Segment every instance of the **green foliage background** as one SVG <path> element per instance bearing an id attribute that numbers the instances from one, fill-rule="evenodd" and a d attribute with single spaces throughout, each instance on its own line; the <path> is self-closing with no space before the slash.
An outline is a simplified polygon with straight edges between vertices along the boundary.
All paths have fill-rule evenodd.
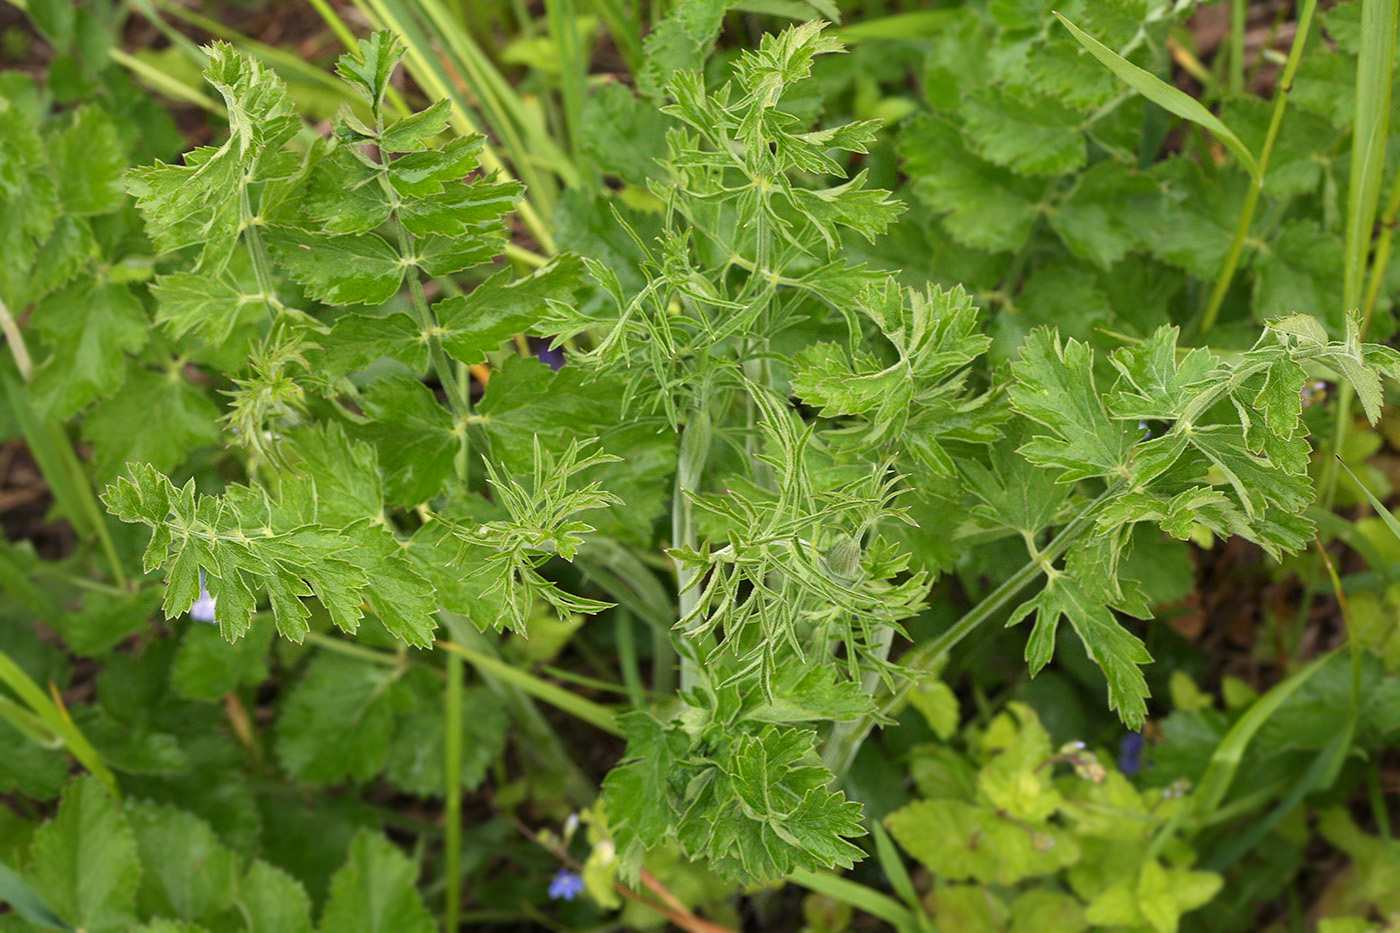
<path id="1" fill-rule="evenodd" d="M 30 1 L 24 34 L 44 68 L 0 71 L 1 432 L 41 475 L 52 504 L 0 550 L 0 901 L 0 929 L 251 931 L 702 927 L 737 927 L 778 886 L 782 929 L 860 929 L 855 910 L 902 930 L 1249 930 L 1305 893 L 1331 905 L 1319 930 L 1361 930 L 1398 909 L 1385 782 L 1400 721 L 1391 489 L 1376 453 L 1392 432 L 1395 181 L 1387 171 L 1396 3 L 1300 4 L 1287 62 L 1245 65 L 1241 30 L 1208 67 L 1193 54 L 1189 2 L 1075 1 L 973 0 L 923 10 L 689 0 L 666 6 L 549 0 L 539 21 L 504 4 L 364 3 L 375 30 L 357 41 L 330 6 L 321 11 L 349 50 L 325 71 L 172 4 Z M 1288 594 L 1262 615 L 1248 684 L 1171 624 L 1225 561 L 1225 545 L 1253 549 L 1248 579 Z M 189 150 L 165 106 L 192 99 L 217 116 L 212 142 Z M 122 42 L 133 13 L 165 32 L 170 50 L 130 55 Z M 1350 875 L 1320 878 L 1304 856 L 1321 844 L 1348 856 Z M 1173 88 L 1172 48 L 1211 109 Z M 196 48 L 171 17 L 231 40 Z M 44 543 L 41 518 L 72 527 L 61 548 Z M 575 872 L 584 896 L 553 901 Z"/>

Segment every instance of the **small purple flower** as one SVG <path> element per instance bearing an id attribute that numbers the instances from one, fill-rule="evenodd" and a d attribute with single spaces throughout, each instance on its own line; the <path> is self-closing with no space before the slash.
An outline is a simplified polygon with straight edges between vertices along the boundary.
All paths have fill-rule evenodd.
<path id="1" fill-rule="evenodd" d="M 539 348 L 534 352 L 540 362 L 548 366 L 555 371 L 561 369 L 565 364 L 565 357 L 563 351 L 557 348 L 551 348 L 546 345 Z"/>
<path id="2" fill-rule="evenodd" d="M 1118 767 L 1122 773 L 1128 776 L 1133 776 L 1140 770 L 1142 762 L 1142 755 L 1144 748 L 1144 738 L 1142 732 L 1133 732 L 1120 739 L 1119 750 Z"/>
<path id="3" fill-rule="evenodd" d="M 551 881 L 548 890 L 548 895 L 551 899 L 571 901 L 578 895 L 584 891 L 584 884 L 581 877 L 577 873 L 564 869 L 560 869 Z"/>
<path id="4" fill-rule="evenodd" d="M 206 623 L 216 624 L 216 612 L 217 597 L 212 596 L 206 588 L 205 572 L 201 568 L 199 572 L 200 586 L 199 596 L 190 608 L 189 613 L 193 620 Z"/>

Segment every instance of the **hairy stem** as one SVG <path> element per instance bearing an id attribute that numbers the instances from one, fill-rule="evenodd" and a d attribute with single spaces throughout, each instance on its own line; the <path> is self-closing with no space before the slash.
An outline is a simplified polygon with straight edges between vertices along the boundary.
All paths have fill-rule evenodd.
<path id="1" fill-rule="evenodd" d="M 1099 510 L 1122 491 L 1122 481 L 1112 485 L 1071 520 L 1040 553 L 989 594 L 940 636 L 908 653 L 899 662 L 913 674 L 928 673 L 935 670 L 949 650 L 973 631 L 1008 607 L 1019 592 L 1048 569 L 1074 543 L 1090 530 Z M 838 779 L 846 773 L 877 718 L 871 712 L 847 724 L 838 743 L 834 732 L 823 753 L 823 761 Z M 879 714 L 889 717 L 904 707 L 915 680 L 907 677 L 880 705 Z"/>
<path id="2" fill-rule="evenodd" d="M 703 409 L 680 432 L 677 472 L 672 504 L 672 547 L 697 547 L 698 539 L 691 502 L 688 493 L 698 492 L 709 452 L 710 428 L 708 411 Z M 696 580 L 697 570 L 683 566 L 678 562 L 676 566 L 678 594 L 678 619 L 685 619 L 693 612 L 700 598 L 700 591 Z M 681 652 L 680 688 L 682 692 L 693 688 L 699 682 L 698 652 Z"/>

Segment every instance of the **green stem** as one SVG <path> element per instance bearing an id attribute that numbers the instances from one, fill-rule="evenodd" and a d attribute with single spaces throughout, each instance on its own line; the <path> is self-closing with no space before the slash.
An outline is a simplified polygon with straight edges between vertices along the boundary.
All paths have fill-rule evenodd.
<path id="1" fill-rule="evenodd" d="M 91 486 L 63 425 L 41 418 L 33 408 L 23 385 L 7 374 L 0 374 L 0 386 L 30 451 L 57 503 L 73 524 L 76 531 L 85 541 L 98 543 L 109 566 L 112 580 L 124 590 L 128 581 L 107 528 L 105 514 L 99 506 Z"/>
<path id="2" fill-rule="evenodd" d="M 1038 555 L 990 593 L 943 634 L 903 656 L 899 663 L 913 674 L 926 673 L 935 670 L 949 650 L 969 634 L 1005 609 L 1021 590 L 1047 570 L 1065 551 L 1091 528 L 1100 509 L 1121 492 L 1123 485 L 1122 481 L 1113 484 L 1072 519 Z M 844 730 L 840 742 L 830 741 L 823 753 L 824 762 L 834 775 L 844 775 L 874 723 L 875 714 L 867 714 L 850 724 L 849 730 Z M 904 707 L 916 679 L 907 677 L 880 706 L 880 714 L 890 717 Z"/>
<path id="3" fill-rule="evenodd" d="M 0 299 L 0 331 L 4 334 L 21 377 L 26 383 L 32 378 L 32 363 L 22 334 L 4 301 Z"/>
<path id="4" fill-rule="evenodd" d="M 1234 276 L 1255 213 L 1271 154 L 1277 140 L 1294 78 L 1309 31 L 1317 0 L 1306 0 L 1299 14 L 1297 32 L 1288 56 L 1275 98 L 1270 122 L 1258 160 L 1258 174 L 1251 176 L 1247 194 L 1230 247 L 1198 327 L 1198 336 L 1205 336 L 1214 325 L 1226 294 Z"/>
<path id="5" fill-rule="evenodd" d="M 312 631 L 306 634 L 305 641 L 322 649 L 367 662 L 391 667 L 400 665 L 403 661 L 400 656 L 392 652 L 372 648 L 341 638 Z"/>
<path id="6" fill-rule="evenodd" d="M 679 439 L 678 464 L 672 504 L 672 547 L 698 547 L 698 538 L 692 504 L 687 493 L 698 493 L 708 457 L 711 429 L 708 409 L 704 403 L 701 408 L 681 430 Z M 700 597 L 700 589 L 696 584 L 697 569 L 684 567 L 677 561 L 678 619 L 687 619 L 695 609 Z M 686 651 L 681 653 L 680 690 L 685 693 L 700 682 L 699 652 Z"/>
<path id="7" fill-rule="evenodd" d="M 1343 309 L 1349 313 L 1360 306 L 1384 168 L 1388 131 L 1397 16 L 1400 11 L 1400 0 L 1373 0 L 1362 6 L 1361 46 L 1357 72 L 1357 121 L 1353 132 L 1346 235 Z M 1344 382 L 1338 394 L 1332 449 L 1339 456 L 1350 428 L 1354 389 Z M 1321 485 L 1321 499 L 1328 509 L 1334 501 L 1338 477 L 1336 458 L 1327 458 Z"/>
<path id="8" fill-rule="evenodd" d="M 643 709 L 646 704 L 646 697 L 639 670 L 638 656 L 636 644 L 636 633 L 632 614 L 620 606 L 614 610 L 615 628 L 615 638 L 618 648 L 618 663 L 629 700 L 634 708 Z"/>
<path id="9" fill-rule="evenodd" d="M 559 54 L 561 68 L 560 81 L 563 102 L 564 120 L 569 150 L 576 162 L 580 157 L 580 139 L 583 103 L 583 91 L 587 81 L 586 63 L 581 56 L 576 13 L 573 0 L 545 0 L 549 28 Z"/>
<path id="10" fill-rule="evenodd" d="M 1228 88 L 1231 96 L 1240 96 L 1244 91 L 1244 59 L 1245 37 L 1249 0 L 1231 0 L 1231 20 Z"/>
<path id="11" fill-rule="evenodd" d="M 461 654 L 474 667 L 484 684 L 502 700 L 512 721 L 512 734 L 519 752 L 532 767 L 562 783 L 563 798 L 576 807 L 591 806 L 597 795 L 597 789 L 572 759 L 555 732 L 533 701 L 536 697 L 615 735 L 621 734 L 611 710 L 543 681 L 500 660 L 490 642 L 468 620 L 441 610 L 439 616 L 453 638 L 453 642 L 439 642 L 444 649 Z"/>
<path id="12" fill-rule="evenodd" d="M 1393 182 L 1391 191 L 1380 221 L 1381 234 L 1377 243 L 1364 303 L 1362 333 L 1368 332 L 1391 255 L 1395 230 L 1400 212 L 1400 175 Z"/>
<path id="13" fill-rule="evenodd" d="M 447 669 L 447 687 L 445 693 L 445 852 L 445 885 L 444 930 L 450 933 L 459 930 L 461 899 L 462 771 L 462 730 L 464 667 L 463 656 L 448 650 L 446 659 Z"/>
<path id="14" fill-rule="evenodd" d="M 634 5 L 635 15 L 628 15 L 620 0 L 593 0 L 593 4 L 606 24 L 616 47 L 622 55 L 630 73 L 636 75 L 641 69 L 643 62 L 640 16 L 640 0 Z"/>
<path id="15" fill-rule="evenodd" d="M 102 551 L 114 581 L 122 589 L 128 588 L 128 580 L 107 526 L 105 514 L 99 505 L 86 474 L 63 425 L 48 421 L 48 428 L 64 470 L 68 478 L 68 484 L 74 491 L 78 507 L 84 512 Z"/>
<path id="16" fill-rule="evenodd" d="M 482 651 L 456 642 L 439 642 L 441 647 L 464 658 L 481 672 L 513 686 L 603 731 L 618 737 L 623 736 L 615 714 L 608 708 L 534 676 Z"/>

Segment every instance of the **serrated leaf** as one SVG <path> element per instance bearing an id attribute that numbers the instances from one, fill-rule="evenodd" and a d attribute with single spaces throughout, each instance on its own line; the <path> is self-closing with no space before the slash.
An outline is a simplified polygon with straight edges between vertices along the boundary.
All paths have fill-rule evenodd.
<path id="1" fill-rule="evenodd" d="M 663 19 L 655 24 L 643 43 L 645 68 L 638 77 L 638 85 L 643 93 L 656 98 L 678 70 L 700 70 L 717 37 L 725 12 L 733 5 L 733 0 L 683 0 Z"/>
<path id="2" fill-rule="evenodd" d="M 429 147 L 433 139 L 445 131 L 451 116 L 451 99 L 445 99 L 435 102 L 425 109 L 396 120 L 387 127 L 380 138 L 380 145 L 383 150 L 390 153 L 416 151 Z"/>
<path id="3" fill-rule="evenodd" d="M 1016 176 L 1007 170 L 984 161 L 968 150 L 957 129 L 946 118 L 927 114 L 908 122 L 898 144 L 916 195 L 939 212 L 947 214 L 943 222 L 956 239 L 969 246 L 994 251 L 1014 251 L 1025 245 L 1038 212 L 1042 183 Z"/>
<path id="4" fill-rule="evenodd" d="M 461 181 L 444 183 L 442 191 L 428 198 L 405 197 L 399 208 L 399 216 L 408 230 L 418 236 L 439 235 L 451 237 L 487 234 L 500 238 L 500 219 L 522 197 L 523 187 L 517 182 L 477 182 L 469 184 Z"/>
<path id="5" fill-rule="evenodd" d="M 292 173 L 297 161 L 280 153 L 281 147 L 301 126 L 281 79 L 264 65 L 237 54 L 229 44 L 216 42 L 209 46 L 205 78 L 223 95 L 230 118 L 230 138 L 221 148 L 204 147 L 185 154 L 185 166 L 159 165 L 136 169 L 128 174 L 128 185 L 145 217 L 148 231 L 158 247 L 167 253 L 195 243 L 201 247 L 195 271 L 218 274 L 224 269 L 242 231 L 240 196 L 244 184 Z"/>
<path id="6" fill-rule="evenodd" d="M 956 732 L 960 717 L 958 703 L 952 689 L 942 680 L 935 678 L 925 678 L 912 686 L 909 695 L 910 705 L 919 711 L 934 734 L 944 741 L 949 741 Z"/>
<path id="7" fill-rule="evenodd" d="M 141 914 L 172 917 L 191 922 L 208 921 L 232 905 L 235 881 L 240 869 L 239 857 L 221 844 L 208 824 L 192 815 L 169 806 L 142 801 L 127 806 L 126 814 L 136 838 L 144 870 L 138 898 Z"/>
<path id="8" fill-rule="evenodd" d="M 446 719 L 442 701 L 441 681 L 418 667 L 405 678 L 406 693 L 412 692 L 407 711 L 400 716 L 389 750 L 385 776 L 392 785 L 405 792 L 425 797 L 441 797 L 445 787 L 445 741 Z M 459 719 L 462 735 L 461 787 L 469 791 L 475 789 L 484 779 L 490 767 L 504 749 L 508 723 L 505 711 L 494 694 L 484 687 L 471 687 L 463 690 L 462 709 Z"/>
<path id="9" fill-rule="evenodd" d="M 665 140 L 666 118 L 655 108 L 636 97 L 623 83 L 615 82 L 602 85 L 586 100 L 579 126 L 579 147 L 605 172 L 631 185 L 643 185 L 650 178 L 658 174 L 658 163 L 666 154 Z"/>
<path id="10" fill-rule="evenodd" d="M 315 480 L 317 516 L 331 525 L 346 526 L 367 517 L 377 517 L 383 506 L 383 495 L 376 453 L 370 445 L 348 438 L 343 428 L 337 423 L 326 423 L 298 431 L 290 438 L 287 456 L 300 472 L 309 473 Z"/>
<path id="11" fill-rule="evenodd" d="M 363 429 L 363 435 L 376 445 L 385 475 L 388 496 L 392 501 L 408 506 L 416 506 L 440 494 L 445 480 L 453 473 L 455 459 L 463 448 L 463 434 L 455 427 L 450 413 L 421 382 L 400 377 L 392 377 L 371 384 L 364 393 L 366 412 L 371 420 Z"/>
<path id="12" fill-rule="evenodd" d="M 1207 349 L 1199 348 L 1180 355 L 1177 347 L 1178 329 L 1173 326 L 1159 328 L 1145 341 L 1118 349 L 1110 357 L 1110 361 L 1123 377 L 1107 397 L 1108 408 L 1116 418 L 1173 421 L 1180 417 L 1203 390 L 1217 383 L 1224 375 L 1220 360 Z"/>
<path id="13" fill-rule="evenodd" d="M 76 778 L 64 794 L 56 816 L 36 831 L 25 878 L 56 913 L 73 926 L 92 931 L 125 930 L 135 921 L 136 892 L 141 873 L 136 838 L 120 808 L 97 779 L 86 776 Z"/>
<path id="14" fill-rule="evenodd" d="M 237 906 L 247 919 L 249 933 L 311 933 L 312 929 L 310 899 L 301 883 L 286 872 L 258 858 L 253 861 L 244 877 L 239 881 L 234 897 Z"/>
<path id="15" fill-rule="evenodd" d="M 291 689 L 279 710 L 275 747 L 280 765 L 292 776 L 312 784 L 324 785 L 348 780 L 364 782 L 374 777 L 383 769 L 394 729 L 395 718 L 389 689 L 394 679 L 394 669 L 327 652 L 313 658 L 301 680 Z"/>
<path id="16" fill-rule="evenodd" d="M 1307 373 L 1300 365 L 1288 359 L 1279 359 L 1267 369 L 1263 382 L 1253 400 L 1255 407 L 1264 415 L 1263 424 L 1274 434 L 1285 439 L 1291 438 L 1300 429 L 1299 421 L 1302 411 L 1302 393 L 1307 380 Z"/>
<path id="17" fill-rule="evenodd" d="M 444 348 L 452 357 L 469 364 L 480 362 L 486 352 L 496 350 L 502 341 L 514 335 L 528 331 L 543 316 L 549 302 L 569 300 L 582 283 L 582 263 L 576 255 L 564 254 L 526 277 L 516 278 L 510 270 L 499 272 L 465 295 L 441 300 L 432 307 L 444 331 L 442 337 Z"/>
<path id="18" fill-rule="evenodd" d="M 1261 246 L 1251 265 L 1256 271 L 1253 308 L 1257 319 L 1263 320 L 1300 312 L 1318 316 L 1330 324 L 1335 331 L 1342 330 L 1344 315 L 1341 278 L 1335 273 L 1344 263 L 1344 247 L 1341 238 L 1323 230 L 1313 221 L 1303 220 L 1286 223 L 1271 241 Z"/>
<path id="19" fill-rule="evenodd" d="M 1138 219 L 1159 195 L 1159 185 L 1150 177 L 1112 160 L 1104 160 L 1083 171 L 1066 197 L 1047 213 L 1048 222 L 1072 253 L 1106 270 L 1139 244 L 1143 232 Z"/>
<path id="20" fill-rule="evenodd" d="M 396 293 L 402 281 L 405 265 L 395 248 L 374 233 L 330 236 L 293 228 L 271 227 L 264 232 L 264 239 L 278 261 L 294 279 L 305 287 L 310 297 L 332 305 L 357 304 L 383 304 Z"/>
<path id="21" fill-rule="evenodd" d="M 418 867 L 382 835 L 362 829 L 352 840 L 345 865 L 332 877 L 329 893 L 321 919 L 321 930 L 342 933 L 434 933 L 436 926 L 423 904 L 417 890 Z"/>
<path id="22" fill-rule="evenodd" d="M 811 762 L 811 732 L 769 725 L 754 734 L 741 735 L 728 748 L 716 751 L 717 774 L 698 791 L 688 788 L 689 805 L 682 807 L 677 832 L 682 845 L 692 854 L 706 853 L 720 875 L 736 880 L 754 880 L 782 876 L 798 866 L 809 869 L 848 867 L 861 852 L 847 838 L 861 834 L 860 805 L 826 789 L 830 773 Z"/>
<path id="23" fill-rule="evenodd" d="M 1206 171 L 1193 160 L 1178 156 L 1157 164 L 1152 170 L 1153 175 L 1163 182 L 1164 196 L 1155 207 L 1141 216 L 1141 241 L 1151 254 L 1208 282 L 1216 277 L 1227 255 L 1244 201 L 1248 182 L 1243 174 L 1227 170 Z"/>
<path id="24" fill-rule="evenodd" d="M 1101 285 L 1101 277 L 1088 267 L 1072 261 L 1042 264 L 1028 273 L 1017 300 L 1003 307 L 992 322 L 991 330 L 993 342 L 989 355 L 994 362 L 1014 359 L 1029 332 L 1037 327 L 1052 326 L 1064 337 L 1087 341 L 1094 337 L 1096 329 L 1112 326 L 1117 319 L 1108 297 Z"/>
<path id="25" fill-rule="evenodd" d="M 1145 697 L 1150 693 L 1138 665 L 1152 662 L 1152 658 L 1141 641 L 1126 631 L 1113 617 L 1104 594 L 1084 587 L 1074 578 L 1062 572 L 1056 572 L 1037 595 L 1012 612 L 1007 624 L 1014 625 L 1035 612 L 1036 623 L 1026 647 L 1026 659 L 1032 673 L 1036 673 L 1049 661 L 1054 649 L 1056 628 L 1061 617 L 1068 619 L 1083 643 L 1089 656 L 1103 671 L 1108 681 L 1108 704 L 1131 730 L 1139 729 L 1146 717 Z"/>
<path id="26" fill-rule="evenodd" d="M 171 687 L 186 698 L 214 702 L 244 684 L 259 684 L 268 677 L 267 654 L 274 632 L 273 625 L 265 619 L 255 619 L 247 634 L 231 645 L 221 637 L 216 629 L 203 625 L 191 625 L 184 633 L 171 670 Z"/>
<path id="27" fill-rule="evenodd" d="M 1073 340 L 1062 343 L 1057 334 L 1041 328 L 1033 332 L 1023 345 L 1021 359 L 1012 366 L 1017 381 L 1011 392 L 1013 406 L 1027 417 L 1053 431 L 1056 436 L 1037 436 L 1020 449 L 1034 464 L 1064 468 L 1061 483 L 1088 477 L 1126 474 L 1129 450 L 1139 435 L 1134 425 L 1110 421 L 1094 382 L 1092 352 L 1088 346 Z"/>
<path id="28" fill-rule="evenodd" d="M 185 461 L 193 450 L 213 444 L 220 438 L 216 422 L 220 412 L 204 393 L 193 385 L 182 370 L 152 371 L 143 367 L 135 367 L 126 378 L 119 393 L 95 406 L 83 419 L 83 436 L 93 444 L 100 477 L 113 477 L 125 463 L 147 463 L 162 471 L 172 470 Z M 132 417 L 140 417 L 141 430 L 132 430 Z"/>
<path id="29" fill-rule="evenodd" d="M 662 723 L 647 711 L 635 710 L 621 715 L 618 721 L 627 737 L 627 750 L 623 758 L 606 776 L 603 783 L 604 800 L 609 822 L 624 859 L 639 859 L 642 852 L 658 845 L 670 830 L 676 815 L 671 784 L 682 775 L 682 756 L 690 743 L 680 729 L 669 723 Z"/>
<path id="30" fill-rule="evenodd" d="M 120 386 L 125 375 L 124 353 L 137 351 L 148 341 L 149 323 L 139 300 L 129 286 L 81 279 L 43 299 L 31 313 L 31 326 L 45 337 L 52 351 L 37 369 L 29 388 L 34 399 L 55 419 L 66 419 L 95 399 L 108 397 Z"/>
<path id="31" fill-rule="evenodd" d="M 154 589 L 144 588 L 136 592 L 120 596 L 104 593 L 90 593 L 84 598 L 82 607 L 78 611 L 66 613 L 58 620 L 57 627 L 67 647 L 76 654 L 88 656 L 102 656 L 129 636 L 147 627 L 159 602 L 159 594 Z"/>
<path id="32" fill-rule="evenodd" d="M 381 317 L 351 312 L 338 318 L 319 360 L 333 373 L 340 375 L 362 369 L 382 358 L 397 359 L 414 372 L 426 372 L 429 358 L 429 339 L 415 320 L 406 313 L 396 311 Z"/>
<path id="33" fill-rule="evenodd" d="M 377 30 L 368 37 L 360 39 L 356 49 L 337 58 L 336 70 L 339 75 L 363 94 L 368 102 L 377 109 L 382 101 L 394 68 L 405 53 L 405 49 L 397 43 L 392 32 L 388 30 Z"/>
<path id="34" fill-rule="evenodd" d="M 380 171 L 356 158 L 353 146 L 341 145 L 331 151 L 314 166 L 308 180 L 303 207 L 308 217 L 320 225 L 321 231 L 327 234 L 361 234 L 369 232 L 388 220 L 393 210 L 393 202 L 380 183 Z"/>
<path id="35" fill-rule="evenodd" d="M 987 884 L 1010 885 L 1026 878 L 1050 874 L 1075 862 L 1080 856 L 1079 846 L 1071 834 L 1052 826 L 1036 829 L 1004 819 L 990 808 L 956 800 L 917 800 L 886 817 L 885 824 L 896 841 L 932 871 L 951 880 L 973 878 Z"/>
<path id="36" fill-rule="evenodd" d="M 6 721 L 0 721 L 0 792 L 21 794 L 37 800 L 50 800 L 58 797 L 69 780 L 71 765 L 64 751 L 42 746 L 34 736 L 24 734 Z"/>
<path id="37" fill-rule="evenodd" d="M 1311 42 L 1305 50 L 1295 76 L 1294 87 L 1289 99 L 1299 107 L 1325 118 L 1334 128 L 1346 130 L 1356 123 L 1356 89 L 1358 60 L 1356 55 L 1330 48 L 1327 42 Z"/>
<path id="38" fill-rule="evenodd" d="M 389 163 L 386 172 L 390 183 L 401 195 L 419 198 L 435 197 L 444 190 L 444 183 L 458 181 L 471 173 L 477 166 L 479 155 L 485 141 L 480 135 L 457 137 L 439 149 L 411 152 Z"/>
<path id="39" fill-rule="evenodd" d="M 178 338 L 190 332 L 198 333 L 212 344 L 218 345 L 226 341 L 238 325 L 254 318 L 264 312 L 264 299 L 255 294 L 249 294 L 223 276 L 177 272 L 158 277 L 152 291 L 156 301 L 156 322 L 165 325 L 172 336 Z"/>
<path id="40" fill-rule="evenodd" d="M 66 213 L 82 216 L 105 213 L 119 209 L 124 203 L 124 191 L 121 179 L 127 167 L 122 147 L 110 118 L 98 106 L 86 105 L 75 111 L 68 126 L 48 138 L 47 143 L 50 161 L 58 184 L 58 195 Z"/>
<path id="41" fill-rule="evenodd" d="M 1014 89 L 993 85 L 977 89 L 963 101 L 961 109 L 965 133 L 973 149 L 993 163 L 1024 175 L 1062 175 L 1077 170 L 1086 161 L 1086 144 L 1080 128 L 1082 120 L 1080 114 L 1056 100 L 1026 89 Z"/>

